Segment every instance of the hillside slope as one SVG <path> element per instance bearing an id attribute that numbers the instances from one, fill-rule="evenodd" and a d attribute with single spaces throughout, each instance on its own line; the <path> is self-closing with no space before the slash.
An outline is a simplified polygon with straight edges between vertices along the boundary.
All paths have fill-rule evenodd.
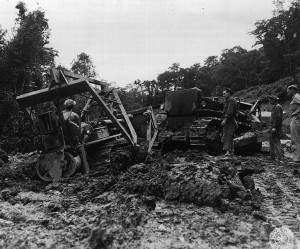
<path id="1" fill-rule="evenodd" d="M 234 95 L 237 97 L 241 98 L 241 100 L 249 102 L 255 102 L 257 99 L 262 98 L 270 94 L 274 94 L 278 96 L 280 98 L 280 102 L 285 102 L 286 100 L 286 90 L 289 85 L 293 84 L 294 81 L 292 77 L 287 77 L 279 80 L 273 83 L 269 84 L 260 85 L 252 87 L 249 88 L 241 91 L 236 92 Z"/>
<path id="2" fill-rule="evenodd" d="M 292 77 L 287 77 L 279 80 L 273 83 L 261 85 L 249 88 L 235 93 L 234 96 L 239 98 L 243 101 L 247 102 L 254 103 L 259 99 L 268 100 L 267 95 L 273 94 L 279 97 L 279 102 L 283 107 L 284 113 L 283 129 L 284 133 L 290 133 L 289 126 L 289 104 L 291 100 L 287 96 L 286 90 L 289 85 L 293 84 L 294 81 Z M 267 101 L 262 106 L 262 111 L 270 111 L 272 107 Z"/>

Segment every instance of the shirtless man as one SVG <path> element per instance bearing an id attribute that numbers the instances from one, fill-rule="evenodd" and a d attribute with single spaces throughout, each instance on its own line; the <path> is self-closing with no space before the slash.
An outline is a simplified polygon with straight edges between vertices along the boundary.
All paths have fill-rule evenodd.
<path id="1" fill-rule="evenodd" d="M 76 124 L 79 126 L 80 119 L 78 115 L 73 111 L 73 109 L 76 104 L 76 102 L 75 101 L 71 99 L 67 99 L 64 103 L 65 107 L 65 110 L 63 110 L 63 114 L 65 122 L 66 121 L 70 121 Z"/>

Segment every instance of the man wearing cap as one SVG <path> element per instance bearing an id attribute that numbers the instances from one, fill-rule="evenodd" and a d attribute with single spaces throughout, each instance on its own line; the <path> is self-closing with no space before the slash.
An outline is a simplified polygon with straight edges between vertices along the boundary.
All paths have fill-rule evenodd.
<path id="1" fill-rule="evenodd" d="M 279 162 L 281 159 L 282 161 L 282 154 L 280 138 L 282 130 L 283 113 L 283 109 L 281 105 L 278 102 L 278 97 L 274 95 L 269 95 L 269 99 L 271 104 L 273 107 L 271 114 L 270 122 L 269 126 L 270 136 L 269 143 L 270 141 L 270 154 L 271 160 L 275 160 L 277 154 Z"/>
<path id="2" fill-rule="evenodd" d="M 76 102 L 75 101 L 71 99 L 67 99 L 64 103 L 65 107 L 65 110 L 63 110 L 63 114 L 65 122 L 66 121 L 70 121 L 74 123 L 78 126 L 79 126 L 80 120 L 79 116 L 73 111 L 73 109 L 76 104 Z"/>
<path id="3" fill-rule="evenodd" d="M 300 162 L 300 96 L 297 92 L 299 88 L 295 85 L 290 85 L 287 89 L 288 94 L 292 99 L 289 109 L 290 113 L 290 119 L 291 139 L 291 148 L 293 160 L 295 162 Z"/>
<path id="4" fill-rule="evenodd" d="M 233 138 L 235 130 L 236 132 L 237 127 L 237 123 L 235 117 L 236 117 L 237 109 L 237 104 L 236 100 L 232 97 L 233 92 L 230 88 L 226 88 L 223 92 L 223 96 L 225 100 L 223 111 L 223 119 L 221 125 L 223 128 L 223 137 L 222 135 L 223 148 L 226 152 L 225 156 L 229 156 L 233 155 L 234 149 Z"/>

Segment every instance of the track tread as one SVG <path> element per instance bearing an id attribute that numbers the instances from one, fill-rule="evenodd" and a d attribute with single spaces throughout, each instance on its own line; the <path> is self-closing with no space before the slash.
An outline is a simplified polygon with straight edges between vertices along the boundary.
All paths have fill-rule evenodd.
<path id="1" fill-rule="evenodd" d="M 266 163 L 267 167 L 265 174 L 258 175 L 255 178 L 255 186 L 259 189 L 261 193 L 264 197 L 264 201 L 262 205 L 262 209 L 266 214 L 268 219 L 273 220 L 277 220 L 281 224 L 286 226 L 294 233 L 295 239 L 295 244 L 296 248 L 300 248 L 300 202 L 299 183 L 290 175 L 285 172 L 286 170 L 285 165 L 281 165 L 277 164 L 274 168 L 274 164 Z"/>

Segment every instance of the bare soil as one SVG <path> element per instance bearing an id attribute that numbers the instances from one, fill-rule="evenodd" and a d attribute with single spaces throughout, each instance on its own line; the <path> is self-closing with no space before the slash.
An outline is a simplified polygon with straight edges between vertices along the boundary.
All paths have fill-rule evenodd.
<path id="1" fill-rule="evenodd" d="M 50 183 L 40 181 L 35 172 L 35 165 L 38 155 L 33 153 L 10 155 L 8 163 L 3 163 L 0 169 L 0 248 L 151 248 L 271 248 L 269 244 L 269 235 L 274 228 L 284 225 L 288 227 L 295 233 L 295 248 L 299 248 L 300 202 L 300 170 L 297 165 L 269 161 L 267 152 L 248 157 L 236 157 L 230 160 L 223 157 L 216 157 L 197 151 L 173 151 L 162 156 L 158 152 L 148 157 L 144 163 L 136 164 L 120 175 L 114 175 L 108 166 L 94 164 L 93 170 L 88 176 L 78 173 L 73 177 Z"/>

